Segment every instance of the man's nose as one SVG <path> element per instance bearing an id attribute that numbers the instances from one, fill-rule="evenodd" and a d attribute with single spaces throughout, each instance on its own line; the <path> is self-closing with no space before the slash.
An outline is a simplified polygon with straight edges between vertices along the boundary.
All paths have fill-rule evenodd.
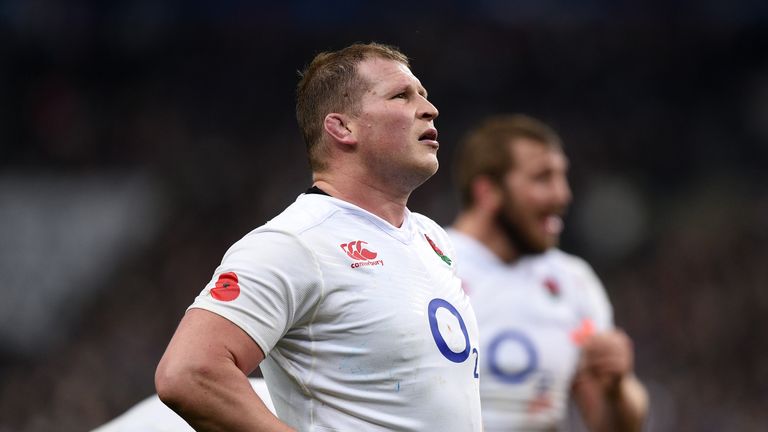
<path id="1" fill-rule="evenodd" d="M 556 188 L 555 186 L 556 195 L 558 202 L 564 205 L 569 205 L 572 199 L 572 192 L 569 184 L 566 178 L 563 178 L 556 182 Z"/>
<path id="2" fill-rule="evenodd" d="M 419 118 L 429 120 L 434 120 L 439 114 L 438 109 L 428 100 L 424 99 L 424 103 L 419 113 Z"/>

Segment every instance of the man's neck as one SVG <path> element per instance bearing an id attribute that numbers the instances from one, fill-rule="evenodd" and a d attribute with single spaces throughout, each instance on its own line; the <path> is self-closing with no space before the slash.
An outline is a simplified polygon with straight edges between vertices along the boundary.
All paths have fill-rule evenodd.
<path id="1" fill-rule="evenodd" d="M 377 188 L 369 184 L 351 179 L 345 180 L 339 179 L 326 175 L 315 175 L 314 185 L 331 196 L 353 204 L 383 219 L 396 227 L 401 227 L 404 221 L 406 206 L 409 194 L 405 195 L 391 192 L 383 188 Z"/>
<path id="2" fill-rule="evenodd" d="M 520 258 L 520 254 L 515 246 L 510 241 L 502 229 L 491 216 L 480 212 L 476 210 L 465 210 L 460 213 L 452 226 L 456 230 L 480 242 L 502 261 L 510 264 Z"/>

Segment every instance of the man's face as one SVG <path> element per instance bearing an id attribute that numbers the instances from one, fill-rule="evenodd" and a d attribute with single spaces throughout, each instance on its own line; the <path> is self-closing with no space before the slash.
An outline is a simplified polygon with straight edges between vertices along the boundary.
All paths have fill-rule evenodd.
<path id="1" fill-rule="evenodd" d="M 374 178 L 398 184 L 405 189 L 413 189 L 434 174 L 438 168 L 437 151 L 439 146 L 434 121 L 438 114 L 437 109 L 426 98 L 427 92 L 408 67 L 399 62 L 377 58 L 370 58 L 358 64 L 358 74 L 367 84 L 367 89 L 361 97 L 360 111 L 353 121 L 354 132 L 358 140 L 363 163 Z"/>
<path id="2" fill-rule="evenodd" d="M 525 254 L 543 252 L 550 248 L 558 245 L 563 225 L 562 218 L 571 200 L 571 193 L 567 178 L 568 161 L 561 150 L 529 139 L 516 139 L 510 146 L 514 162 L 513 167 L 507 172 L 502 185 L 503 204 L 498 214 L 498 221 L 520 253 Z"/>

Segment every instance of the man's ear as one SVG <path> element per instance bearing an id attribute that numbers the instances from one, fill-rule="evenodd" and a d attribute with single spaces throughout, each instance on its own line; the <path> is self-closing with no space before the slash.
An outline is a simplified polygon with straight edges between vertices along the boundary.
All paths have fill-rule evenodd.
<path id="1" fill-rule="evenodd" d="M 482 175 L 474 179 L 471 186 L 474 200 L 477 206 L 493 213 L 497 212 L 502 205 L 503 201 L 503 191 L 499 184 L 486 175 Z"/>
<path id="2" fill-rule="evenodd" d="M 343 114 L 337 113 L 328 113 L 324 119 L 324 129 L 334 140 L 342 144 L 349 145 L 355 145 L 357 141 L 349 126 L 349 117 Z"/>

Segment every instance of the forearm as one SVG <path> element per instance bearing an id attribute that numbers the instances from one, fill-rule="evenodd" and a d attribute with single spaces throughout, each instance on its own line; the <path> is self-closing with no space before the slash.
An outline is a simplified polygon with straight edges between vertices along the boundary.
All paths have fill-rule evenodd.
<path id="1" fill-rule="evenodd" d="M 271 413 L 253 390 L 246 376 L 254 370 L 264 357 L 263 352 L 247 334 L 224 318 L 204 310 L 193 309 L 186 313 L 160 362 L 156 371 L 155 382 L 158 395 L 163 402 L 176 412 L 198 431 L 269 431 L 282 432 L 291 430 Z"/>
<path id="2" fill-rule="evenodd" d="M 633 375 L 626 375 L 605 392 L 602 413 L 594 430 L 600 432 L 617 431 L 640 432 L 648 409 L 648 398 L 646 390 L 640 381 Z"/>
<path id="3" fill-rule="evenodd" d="M 158 394 L 161 400 L 183 418 L 197 431 L 288 431 L 292 430 L 276 418 L 267 408 L 251 387 L 246 376 L 234 366 L 230 368 L 203 369 L 180 371 L 176 377 L 170 376 L 162 377 L 163 369 L 158 370 L 157 386 Z"/>
<path id="4" fill-rule="evenodd" d="M 644 387 L 633 373 L 634 354 L 631 341 L 625 333 L 618 328 L 592 335 L 582 347 L 581 367 L 575 378 L 573 390 L 585 421 L 593 432 L 641 431 L 648 409 L 648 396 Z"/>

